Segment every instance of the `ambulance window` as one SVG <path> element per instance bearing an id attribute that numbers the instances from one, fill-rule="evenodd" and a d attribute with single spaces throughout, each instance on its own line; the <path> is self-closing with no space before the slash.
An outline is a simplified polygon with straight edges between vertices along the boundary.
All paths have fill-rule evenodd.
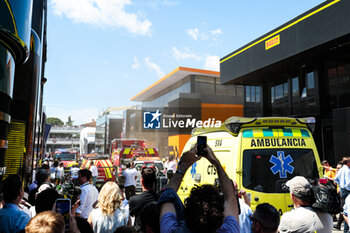
<path id="1" fill-rule="evenodd" d="M 55 157 L 58 159 L 59 157 L 61 161 L 75 161 L 76 159 L 76 154 L 74 153 L 67 152 L 64 152 L 60 153 L 56 153 Z"/>
<path id="2" fill-rule="evenodd" d="M 272 193 L 278 193 L 289 192 L 282 189 L 282 185 L 288 180 L 296 176 L 303 176 L 307 178 L 314 178 L 318 177 L 318 171 L 316 161 L 315 162 L 313 151 L 310 149 L 263 149 L 259 150 L 245 150 L 243 153 L 243 186 L 248 189 L 261 192 Z M 282 164 L 278 162 L 282 160 Z"/>

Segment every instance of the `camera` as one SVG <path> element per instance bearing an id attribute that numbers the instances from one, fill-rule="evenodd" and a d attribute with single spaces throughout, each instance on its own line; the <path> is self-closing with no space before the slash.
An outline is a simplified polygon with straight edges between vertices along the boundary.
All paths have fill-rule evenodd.
<path id="1" fill-rule="evenodd" d="M 57 191 L 64 197 L 66 197 L 70 199 L 72 204 L 76 203 L 77 200 L 81 193 L 82 192 L 80 187 L 79 186 L 75 186 L 72 181 L 68 181 L 70 182 L 66 182 L 61 185 L 59 190 Z"/>

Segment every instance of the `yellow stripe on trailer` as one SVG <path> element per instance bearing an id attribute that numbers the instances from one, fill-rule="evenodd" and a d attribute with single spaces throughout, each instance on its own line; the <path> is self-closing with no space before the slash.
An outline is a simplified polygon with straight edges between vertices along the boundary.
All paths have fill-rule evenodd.
<path id="1" fill-rule="evenodd" d="M 98 161 L 100 165 L 100 168 L 101 166 L 104 171 L 106 177 L 107 179 L 107 172 L 102 160 L 98 160 Z"/>
<path id="2" fill-rule="evenodd" d="M 110 170 L 106 161 L 104 160 L 100 160 L 101 163 L 105 172 L 105 175 L 107 179 L 109 178 L 113 178 L 112 177 Z"/>
<path id="3" fill-rule="evenodd" d="M 108 166 L 109 174 L 110 178 L 114 177 L 113 176 L 113 164 L 108 160 L 106 160 L 106 162 Z"/>
<path id="4" fill-rule="evenodd" d="M 130 148 L 126 148 L 125 150 L 124 148 L 124 154 L 129 154 L 131 150 Z"/>
<path id="5" fill-rule="evenodd" d="M 105 159 L 104 163 L 106 164 L 106 168 L 107 174 L 106 176 L 109 176 L 106 178 L 112 178 L 111 169 L 110 171 L 111 167 Z"/>

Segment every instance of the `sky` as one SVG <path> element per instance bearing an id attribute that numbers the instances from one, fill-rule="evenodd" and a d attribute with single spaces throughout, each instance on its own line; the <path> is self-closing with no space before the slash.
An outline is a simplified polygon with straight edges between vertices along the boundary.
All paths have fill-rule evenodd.
<path id="1" fill-rule="evenodd" d="M 76 125 L 86 123 L 98 117 L 107 107 L 127 106 L 141 104 L 130 99 L 179 66 L 219 71 L 219 59 L 319 4 L 325 0 L 207 0 L 97 0 L 48 0 L 47 45 L 47 60 L 45 74 L 47 81 L 44 88 L 44 106 L 48 117 L 57 117 L 66 123 L 69 115 Z"/>

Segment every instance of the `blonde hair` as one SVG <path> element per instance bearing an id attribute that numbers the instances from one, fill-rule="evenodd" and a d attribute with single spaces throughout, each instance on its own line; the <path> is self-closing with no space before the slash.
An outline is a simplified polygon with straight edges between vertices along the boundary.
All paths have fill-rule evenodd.
<path id="1" fill-rule="evenodd" d="M 99 194 L 97 207 L 99 207 L 104 215 L 112 215 L 116 210 L 116 209 L 120 207 L 122 199 L 121 193 L 119 188 L 117 184 L 113 182 L 109 181 L 108 182 L 104 184 Z"/>
<path id="2" fill-rule="evenodd" d="M 60 233 L 64 232 L 65 226 L 65 222 L 63 217 L 61 214 L 51 211 L 45 211 L 40 213 L 30 220 L 26 227 L 25 228 L 25 232 L 28 233 Z"/>

